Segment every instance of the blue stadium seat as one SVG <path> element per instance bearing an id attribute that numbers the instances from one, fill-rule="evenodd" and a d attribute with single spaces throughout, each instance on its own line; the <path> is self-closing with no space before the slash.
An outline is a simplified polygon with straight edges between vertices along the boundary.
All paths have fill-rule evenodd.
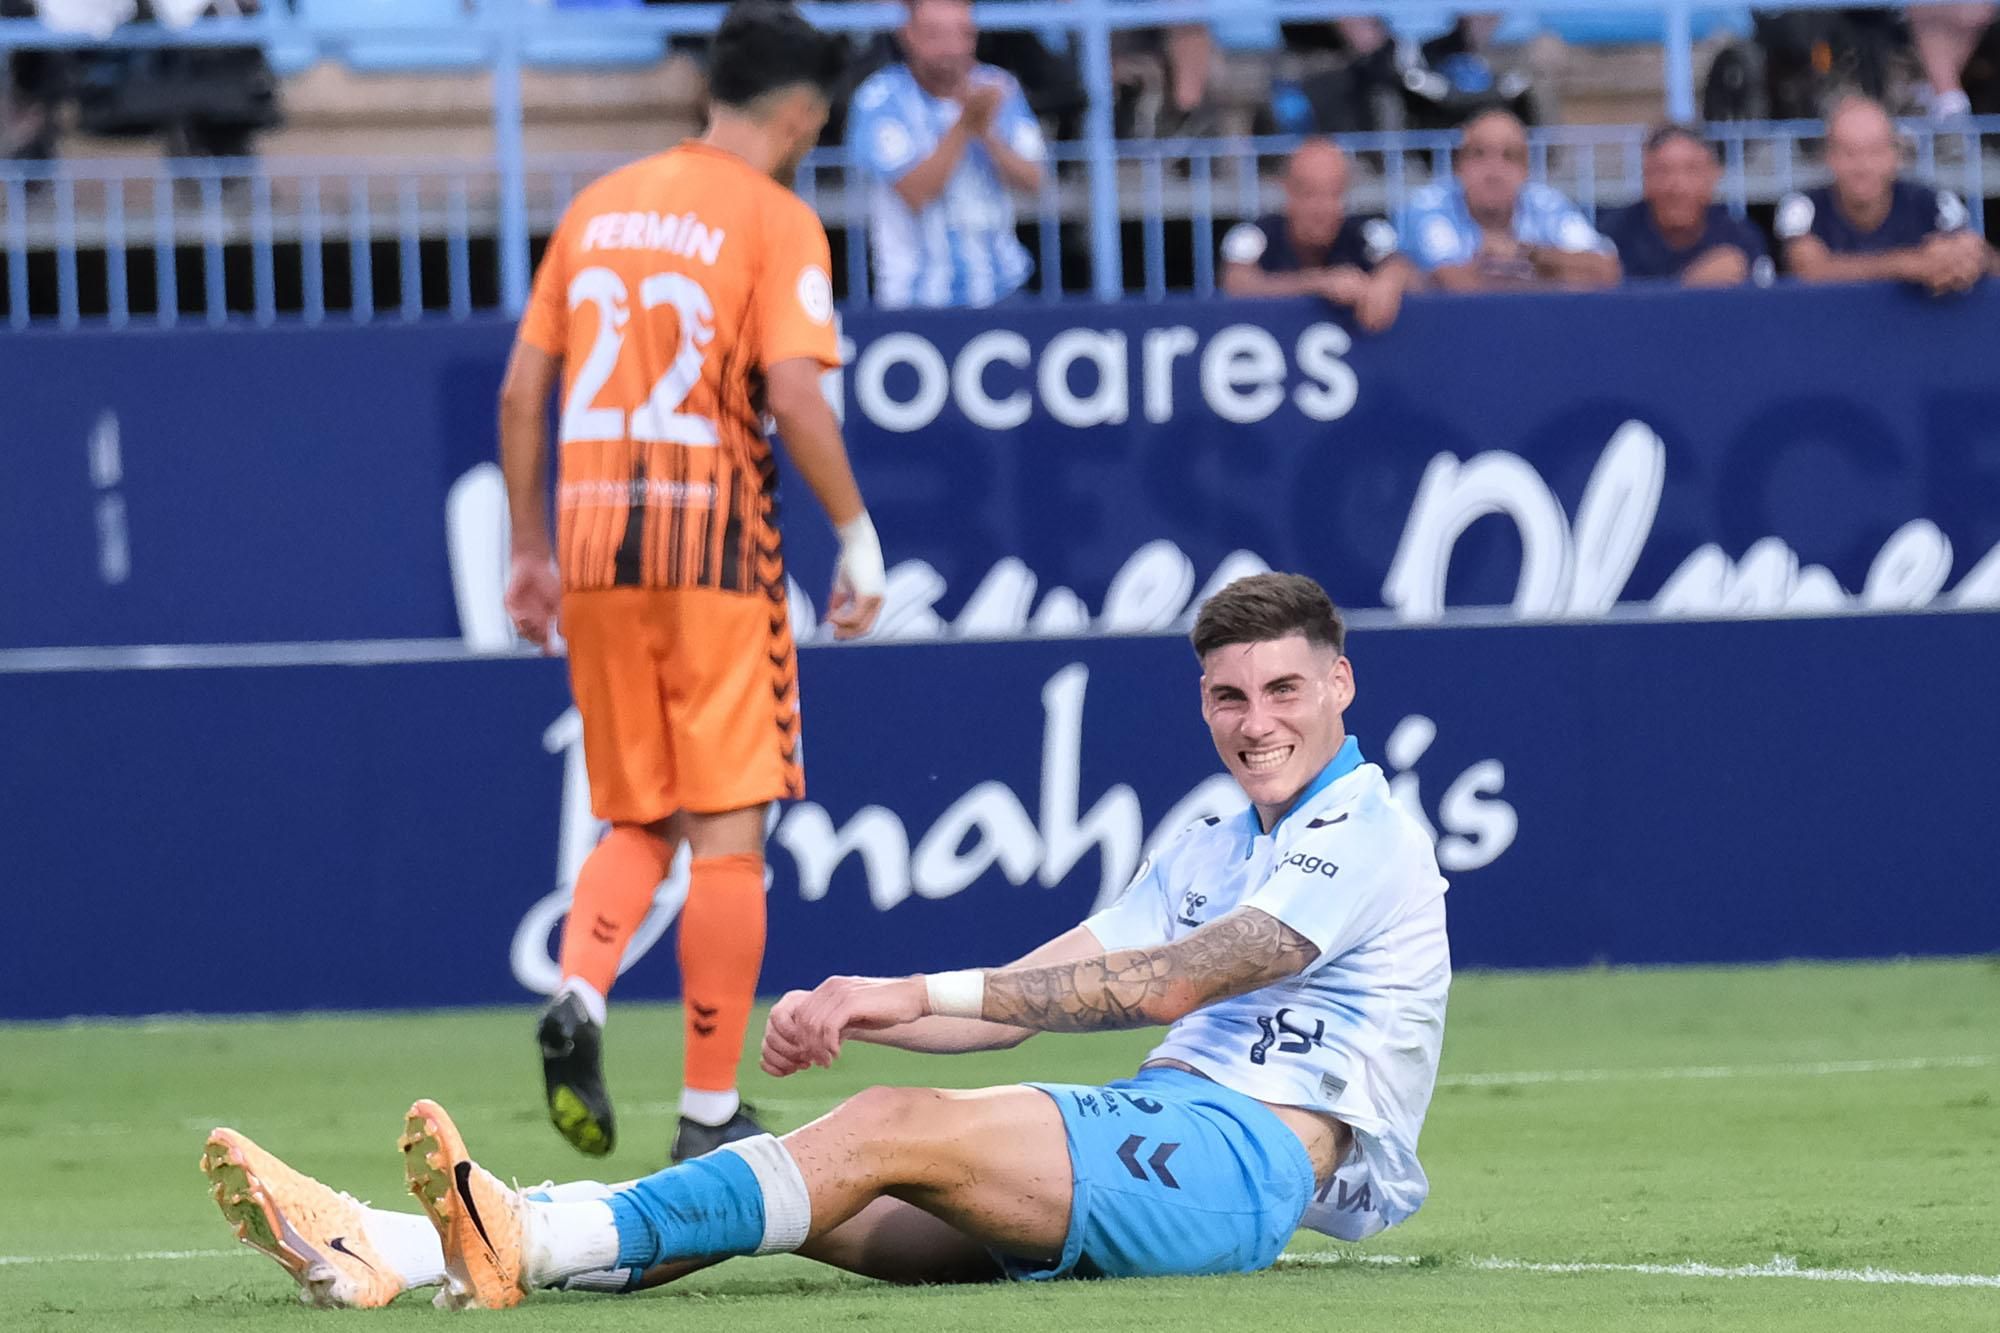
<path id="1" fill-rule="evenodd" d="M 309 25 L 365 24 L 390 31 L 358 37 L 330 39 L 326 51 L 356 71 L 375 73 L 461 70 L 478 68 L 489 62 L 489 44 L 469 30 L 463 36 L 418 34 L 419 27 L 442 28 L 464 23 L 466 10 L 460 0 L 299 0 L 299 12 Z M 395 35 L 393 28 L 412 28 L 408 38 Z"/>
<path id="2" fill-rule="evenodd" d="M 1452 24 L 1449 20 L 1431 18 L 1418 19 L 1391 15 L 1385 19 L 1390 30 L 1397 39 L 1420 42 L 1426 42 L 1451 30 Z"/>
<path id="3" fill-rule="evenodd" d="M 1547 12 L 1539 25 L 1572 45 L 1595 46 L 1659 43 L 1665 38 L 1665 20 L 1660 14 L 1639 12 L 1567 12 Z M 1746 6 L 1720 10 L 1698 11 L 1692 16 L 1691 28 L 1696 41 L 1718 33 L 1745 37 L 1751 30 L 1750 12 Z"/>
<path id="4" fill-rule="evenodd" d="M 321 55 L 319 42 L 311 33 L 294 28 L 287 28 L 278 36 L 263 43 L 263 48 L 266 60 L 278 77 L 285 78 L 300 74 L 319 61 Z"/>
<path id="5" fill-rule="evenodd" d="M 1269 52 L 1278 50 L 1282 44 L 1279 21 L 1266 0 L 1240 0 L 1212 22 L 1211 27 L 1218 45 L 1227 52 Z"/>
<path id="6" fill-rule="evenodd" d="M 1600 12 L 1552 7 L 1539 13 L 1525 10 L 1510 12 L 1494 35 L 1496 45 L 1512 45 L 1528 41 L 1542 32 L 1551 32 L 1573 45 L 1600 46 L 1662 42 L 1666 32 L 1662 15 L 1645 12 Z M 1752 30 L 1748 6 L 1729 6 L 1694 13 L 1692 21 L 1693 38 L 1700 41 L 1716 32 L 1744 36 Z M 1444 20 L 1390 19 L 1390 27 L 1400 37 L 1424 42 L 1447 31 L 1450 25 Z"/>
<path id="7" fill-rule="evenodd" d="M 524 58 L 529 65 L 548 67 L 640 67 L 657 63 L 665 56 L 666 44 L 662 36 L 638 32 L 594 32 L 587 16 L 575 14 L 562 23 L 564 31 L 534 33 L 525 40 Z M 570 11 L 637 10 L 643 8 L 643 0 L 553 0 L 555 9 Z"/>

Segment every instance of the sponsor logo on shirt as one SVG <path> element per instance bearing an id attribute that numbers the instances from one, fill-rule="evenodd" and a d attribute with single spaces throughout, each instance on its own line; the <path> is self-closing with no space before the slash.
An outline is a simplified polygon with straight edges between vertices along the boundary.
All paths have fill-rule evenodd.
<path id="1" fill-rule="evenodd" d="M 1300 852 L 1287 857 L 1280 865 L 1287 867 L 1295 867 L 1308 876 L 1316 874 L 1331 879 L 1338 873 L 1338 865 L 1321 857 Z"/>

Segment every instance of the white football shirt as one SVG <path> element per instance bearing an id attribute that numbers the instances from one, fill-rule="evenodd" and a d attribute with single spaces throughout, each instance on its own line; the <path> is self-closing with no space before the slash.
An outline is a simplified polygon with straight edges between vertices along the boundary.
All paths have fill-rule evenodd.
<path id="1" fill-rule="evenodd" d="M 1084 923 L 1107 951 L 1166 944 L 1241 906 L 1263 910 L 1311 941 L 1320 953 L 1301 975 L 1197 1010 L 1174 1024 L 1148 1058 L 1178 1060 L 1237 1092 L 1262 1101 L 1330 1113 L 1352 1128 L 1355 1145 L 1303 1217 L 1305 1227 L 1355 1241 L 1410 1217 L 1429 1191 L 1416 1151 L 1440 1059 L 1450 968 L 1443 897 L 1447 887 L 1426 832 L 1394 801 L 1380 768 L 1364 762 L 1351 737 L 1272 831 L 1264 833 L 1253 808 L 1231 819 L 1208 818 L 1184 831 L 1148 860 L 1122 898 Z"/>

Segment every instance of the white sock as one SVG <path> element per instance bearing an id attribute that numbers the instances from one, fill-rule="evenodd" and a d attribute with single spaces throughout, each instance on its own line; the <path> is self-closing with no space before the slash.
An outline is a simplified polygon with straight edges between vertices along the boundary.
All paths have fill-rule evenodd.
<path id="1" fill-rule="evenodd" d="M 556 1284 L 561 1290 L 619 1294 L 634 1290 L 637 1280 L 644 1274 L 639 1269 L 615 1269 L 574 1275 L 562 1280 Z"/>
<path id="2" fill-rule="evenodd" d="M 728 1144 L 718 1151 L 738 1154 L 750 1167 L 762 1193 L 765 1213 L 765 1233 L 755 1254 L 762 1255 L 795 1251 L 806 1242 L 810 1232 L 812 1206 L 808 1189 L 795 1159 L 776 1136 L 763 1134 Z"/>
<path id="3" fill-rule="evenodd" d="M 529 1203 L 524 1221 L 525 1263 L 529 1286 L 547 1286 L 581 1274 L 616 1269 L 620 1249 L 617 1227 L 609 1204 L 600 1200 L 576 1202 Z"/>
<path id="4" fill-rule="evenodd" d="M 680 1100 L 680 1115 L 712 1128 L 725 1124 L 735 1115 L 741 1104 L 738 1090 L 712 1091 L 684 1088 Z"/>
<path id="5" fill-rule="evenodd" d="M 552 1181 L 522 1192 L 536 1202 L 569 1203 L 606 1200 L 633 1182 L 613 1185 L 595 1181 L 576 1181 L 557 1184 Z"/>
<path id="6" fill-rule="evenodd" d="M 437 1231 L 426 1216 L 365 1207 L 363 1224 L 367 1240 L 402 1278 L 407 1288 L 417 1288 L 442 1284 L 445 1274 L 442 1246 Z"/>
<path id="7" fill-rule="evenodd" d="M 590 1020 L 601 1028 L 607 1023 L 608 1007 L 606 997 L 587 981 L 578 977 L 568 977 L 562 981 L 556 993 L 557 1000 L 566 995 L 575 995 L 582 1004 Z"/>

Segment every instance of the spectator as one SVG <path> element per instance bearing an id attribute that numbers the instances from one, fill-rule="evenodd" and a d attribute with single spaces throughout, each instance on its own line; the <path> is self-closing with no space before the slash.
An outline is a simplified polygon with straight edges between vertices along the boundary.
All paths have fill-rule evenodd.
<path id="1" fill-rule="evenodd" d="M 1134 29 L 1116 34 L 1113 45 L 1117 100 L 1114 106 L 1114 124 L 1121 137 L 1182 138 L 1210 138 L 1220 133 L 1218 115 L 1209 93 L 1216 60 L 1216 38 L 1205 23 L 1193 23 L 1158 29 Z"/>
<path id="2" fill-rule="evenodd" d="M 1920 285 L 1936 296 L 1967 289 L 1996 267 L 1996 256 L 1983 238 L 1967 230 L 1968 210 L 1953 193 L 1898 179 L 1899 151 L 1895 129 L 1880 103 L 1854 95 L 1837 104 L 1827 122 L 1827 163 L 1833 177 L 1831 185 L 1786 196 L 1777 207 L 1776 228 L 1790 272 L 1807 282 L 1897 280 Z"/>
<path id="3" fill-rule="evenodd" d="M 1377 333 L 1394 323 L 1405 291 L 1421 280 L 1413 264 L 1396 250 L 1395 230 L 1383 219 L 1345 215 L 1348 162 L 1344 151 L 1328 139 L 1309 139 L 1294 153 L 1286 169 L 1284 213 L 1233 226 L 1221 243 L 1223 291 L 1238 297 L 1316 295 L 1353 309 L 1362 328 Z"/>
<path id="4" fill-rule="evenodd" d="M 1399 128 L 1421 129 L 1458 128 L 1482 110 L 1498 107 L 1532 119 L 1533 101 L 1529 80 L 1517 70 L 1498 71 L 1489 53 L 1503 13 L 1460 13 L 1445 32 L 1424 41 L 1396 37 L 1385 19 L 1354 15 L 1316 23 L 1284 23 L 1286 42 L 1296 51 L 1326 51 L 1345 56 L 1344 64 L 1308 73 L 1297 82 L 1315 125 L 1323 132 L 1339 133 Z M 1281 123 L 1299 118 L 1302 111 L 1294 100 L 1280 117 Z"/>
<path id="5" fill-rule="evenodd" d="M 1032 112 L 1045 127 L 1052 127 L 1054 139 L 1078 138 L 1087 101 L 1075 59 L 1066 46 L 1053 51 L 1036 31 L 1006 30 L 979 30 L 975 45 L 975 61 L 1003 69 L 1017 80 Z M 853 93 L 869 76 L 886 66 L 906 59 L 895 30 L 873 33 L 859 45 L 850 44 L 852 53 L 836 92 L 823 144 L 844 143 L 845 123 Z"/>
<path id="6" fill-rule="evenodd" d="M 1908 16 L 1914 44 L 1929 87 L 1929 112 L 1934 121 L 1951 121 L 1971 115 L 1972 108 L 1962 81 L 1963 71 L 2000 7 L 1992 3 L 1943 3 L 1910 6 Z"/>
<path id="7" fill-rule="evenodd" d="M 1656 129 L 1646 141 L 1643 163 L 1643 197 L 1640 201 L 1602 217 L 1599 230 L 1614 244 L 1625 279 L 1675 279 L 1690 287 L 1734 286 L 1754 278 L 1768 284 L 1773 266 L 1761 231 L 1714 200 L 1721 169 L 1711 145 L 1688 126 L 1669 124 Z"/>
<path id="8" fill-rule="evenodd" d="M 1549 285 L 1596 287 L 1616 284 L 1620 270 L 1610 242 L 1600 235 L 1575 205 L 1552 187 L 1527 182 L 1528 150 L 1525 125 L 1509 111 L 1494 109 L 1480 113 L 1465 124 L 1454 180 L 1430 184 L 1412 193 L 1397 231 L 1403 247 L 1440 288 L 1455 291 L 1500 290 Z"/>
<path id="9" fill-rule="evenodd" d="M 1003 71 L 974 61 L 975 23 L 969 0 L 911 0 L 900 40 L 904 58 L 864 80 L 855 93 L 848 137 L 874 180 L 870 237 L 878 306 L 989 306 L 1020 289 L 1033 267 L 1015 232 L 1015 211 L 1009 191 L 1039 189 L 1045 150 L 1040 128 L 1015 80 Z"/>
<path id="10" fill-rule="evenodd" d="M 64 52 L 18 50 L 8 52 L 0 63 L 0 158 L 43 160 L 54 157 L 62 98 L 71 60 Z M 0 19 L 35 17 L 34 0 L 0 0 Z"/>
<path id="11" fill-rule="evenodd" d="M 1206 24 L 1176 26 L 1167 30 L 1165 44 L 1168 72 L 1167 104 L 1155 133 L 1159 138 L 1208 137 L 1218 132 L 1214 112 L 1209 103 L 1208 88 L 1215 60 L 1213 35 Z"/>

